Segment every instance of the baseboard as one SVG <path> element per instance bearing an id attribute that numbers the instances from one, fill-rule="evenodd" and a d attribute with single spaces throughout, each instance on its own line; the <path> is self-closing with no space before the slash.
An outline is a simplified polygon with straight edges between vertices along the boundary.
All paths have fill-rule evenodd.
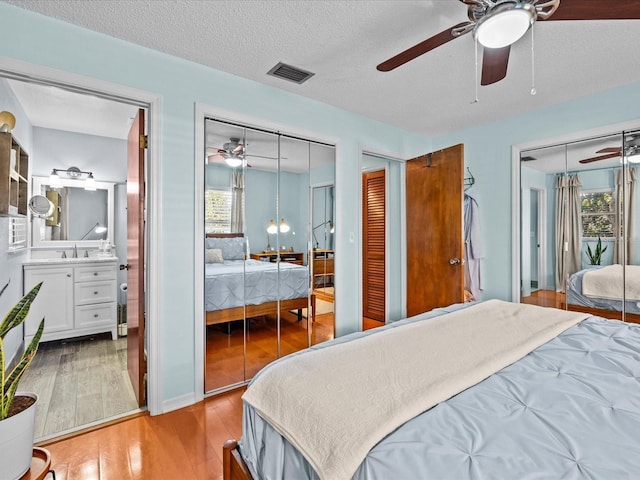
<path id="1" fill-rule="evenodd" d="M 186 407 L 195 404 L 197 401 L 196 397 L 194 393 L 190 393 L 182 396 L 166 400 L 162 402 L 162 408 L 160 413 L 167 413 L 171 411 Z"/>

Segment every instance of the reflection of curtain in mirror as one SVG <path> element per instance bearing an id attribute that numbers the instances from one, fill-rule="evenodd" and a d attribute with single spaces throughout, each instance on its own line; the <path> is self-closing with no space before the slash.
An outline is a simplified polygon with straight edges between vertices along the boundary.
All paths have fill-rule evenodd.
<path id="1" fill-rule="evenodd" d="M 580 181 L 577 175 L 564 175 L 557 178 L 556 193 L 556 264 L 555 273 L 556 291 L 565 293 L 569 276 L 581 269 L 581 215 L 580 192 Z"/>
<path id="2" fill-rule="evenodd" d="M 232 195 L 231 218 L 231 233 L 243 233 L 244 204 L 244 173 L 239 171 L 234 171 L 232 177 Z"/>
<path id="3" fill-rule="evenodd" d="M 637 168 L 624 167 L 615 172 L 615 192 L 616 210 L 614 230 L 616 236 L 616 240 L 614 244 L 614 263 L 620 264 L 624 263 L 626 248 L 626 264 L 633 264 L 634 260 L 633 256 L 634 251 L 633 244 L 635 228 L 635 213 Z M 620 236 L 621 228 L 623 233 Z"/>

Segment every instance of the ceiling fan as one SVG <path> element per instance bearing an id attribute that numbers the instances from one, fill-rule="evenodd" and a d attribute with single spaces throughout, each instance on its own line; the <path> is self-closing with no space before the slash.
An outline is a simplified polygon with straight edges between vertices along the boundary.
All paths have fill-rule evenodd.
<path id="1" fill-rule="evenodd" d="M 458 0 L 467 6 L 469 20 L 455 25 L 413 46 L 378 65 L 377 70 L 385 72 L 390 71 L 444 44 L 469 32 L 473 32 L 474 37 L 484 47 L 482 65 L 481 85 L 490 85 L 503 79 L 506 75 L 511 45 L 523 36 L 537 20 L 597 20 L 640 19 L 640 1 L 636 0 L 595 1 L 591 0 Z"/>
<path id="2" fill-rule="evenodd" d="M 239 138 L 232 137 L 224 144 L 222 149 L 210 147 L 207 148 L 207 163 L 218 160 L 224 160 L 228 166 L 235 168 L 243 164 L 245 156 L 245 148 L 243 144 L 241 144 Z"/>
<path id="3" fill-rule="evenodd" d="M 623 150 L 622 147 L 608 147 L 596 151 L 596 153 L 601 155 L 580 160 L 579 163 L 586 164 L 611 158 L 622 157 Z M 640 144 L 632 144 L 624 148 L 624 156 L 625 162 L 634 163 L 640 163 Z"/>

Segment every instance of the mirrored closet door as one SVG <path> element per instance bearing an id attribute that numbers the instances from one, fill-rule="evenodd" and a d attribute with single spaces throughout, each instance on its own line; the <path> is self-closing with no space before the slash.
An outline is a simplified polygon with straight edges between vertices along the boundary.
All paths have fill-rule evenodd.
<path id="1" fill-rule="evenodd" d="M 521 287 L 520 297 L 523 302 L 587 312 L 607 318 L 640 321 L 639 296 L 633 292 L 640 282 L 635 273 L 638 263 L 637 186 L 637 165 L 640 161 L 640 135 L 636 132 L 622 132 L 614 134 L 530 150 L 520 153 L 521 207 L 520 255 Z"/>
<path id="2" fill-rule="evenodd" d="M 274 132 L 211 119 L 205 122 L 206 147 L 205 162 L 205 283 L 204 288 L 206 328 L 205 392 L 223 391 L 247 382 L 263 367 L 280 357 L 308 347 L 312 344 L 333 337 L 333 313 L 328 320 L 317 314 L 317 300 L 313 286 L 312 213 L 313 209 L 312 178 L 322 176 L 333 178 L 335 158 L 334 147 Z"/>

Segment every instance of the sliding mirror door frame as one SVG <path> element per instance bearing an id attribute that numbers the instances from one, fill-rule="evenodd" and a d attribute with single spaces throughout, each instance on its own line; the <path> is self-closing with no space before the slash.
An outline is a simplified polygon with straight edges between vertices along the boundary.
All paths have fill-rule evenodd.
<path id="1" fill-rule="evenodd" d="M 630 250 L 634 253 L 638 250 L 637 227 L 633 222 L 621 226 L 618 219 L 625 215 L 614 212 L 614 205 L 621 194 L 627 199 L 630 192 L 625 190 L 629 177 L 626 161 L 627 154 L 620 156 L 629 142 L 623 142 L 623 136 L 633 136 L 632 144 L 640 143 L 640 136 L 637 132 L 639 121 L 635 121 L 581 132 L 576 132 L 565 136 L 512 146 L 513 212 L 512 234 L 513 256 L 512 300 L 533 303 L 541 301 L 532 297 L 524 298 L 521 292 L 527 290 L 522 282 L 528 279 L 525 267 L 528 250 L 523 242 L 529 230 L 524 211 L 528 209 L 529 182 L 523 175 L 521 169 L 524 165 L 532 166 L 537 157 L 545 159 L 544 149 L 564 149 L 565 166 L 562 170 L 563 180 L 573 178 L 578 190 L 579 202 L 577 209 L 577 221 L 580 225 L 567 230 L 578 232 L 565 240 L 563 251 L 565 257 L 567 247 L 576 249 L 576 260 L 573 268 L 563 263 L 560 291 L 568 293 L 560 305 L 551 303 L 546 305 L 593 313 L 600 316 L 635 321 L 629 311 L 629 299 L 624 296 L 610 305 L 593 296 L 581 297 L 583 275 L 611 264 L 621 264 L 613 255 L 618 249 L 615 232 L 616 228 L 620 229 L 622 239 L 630 241 Z M 554 190 L 552 194 L 547 193 L 548 206 L 546 212 L 548 218 L 557 216 L 549 202 L 555 202 L 559 179 L 552 185 L 547 181 L 547 188 Z M 557 226 L 550 225 L 547 237 L 559 241 L 555 233 Z M 600 261 L 591 258 L 600 242 L 602 254 Z M 616 186 L 616 175 L 623 179 L 621 188 Z M 554 251 L 549 251 L 548 265 L 554 256 Z M 605 208 L 606 204 L 600 205 L 608 197 L 610 208 Z M 624 231 L 625 227 L 634 231 L 629 235 Z M 623 280 L 627 269 L 626 265 L 622 270 Z M 538 170 L 544 171 L 545 165 L 539 165 Z M 625 214 L 635 220 L 635 214 Z M 633 194 L 637 191 L 636 183 Z"/>
<path id="2" fill-rule="evenodd" d="M 196 105 L 196 124 L 200 126 L 196 131 L 196 147 L 201 153 L 196 155 L 196 237 L 195 261 L 205 263 L 204 218 L 205 163 L 202 154 L 206 149 L 206 120 L 218 121 L 246 129 L 246 161 L 245 172 L 257 173 L 260 169 L 256 166 L 267 157 L 277 162 L 278 166 L 275 184 L 275 200 L 272 213 L 267 214 L 266 224 L 252 227 L 248 223 L 255 223 L 262 219 L 251 218 L 250 212 L 245 210 L 245 246 L 246 256 L 245 269 L 250 261 L 272 263 L 279 278 L 293 268 L 305 268 L 307 272 L 305 280 L 301 283 L 310 291 L 310 278 L 308 263 L 311 245 L 310 207 L 308 201 L 311 162 L 314 152 L 312 147 L 318 145 L 331 149 L 332 167 L 332 178 L 335 178 L 335 146 L 309 138 L 302 138 L 263 127 L 255 127 L 256 121 L 241 122 L 223 119 L 208 108 Z M 277 293 L 275 316 L 276 347 L 275 352 L 276 358 L 309 345 L 311 336 L 302 325 L 308 323 L 306 316 L 312 316 L 311 295 L 306 295 L 304 309 L 295 298 L 289 301 L 290 295 L 284 288 L 282 295 L 289 295 L 286 299 L 280 299 L 280 288 L 274 286 L 273 290 Z M 196 269 L 196 313 L 195 317 L 196 357 L 196 400 L 212 393 L 219 393 L 247 383 L 255 372 L 248 372 L 249 365 L 245 365 L 243 381 L 215 387 L 210 393 L 205 393 L 206 329 L 204 306 L 205 275 L 203 270 Z M 288 139 L 274 154 L 262 155 L 255 149 L 259 141 L 251 138 L 252 131 L 274 136 L 280 142 L 282 138 Z M 295 340 L 294 346 L 288 345 L 284 348 L 280 341 L 282 321 L 286 321 L 304 332 L 304 339 Z M 299 168 L 288 177 L 282 171 L 283 165 L 292 160 L 298 161 Z M 285 189 L 293 189 L 305 198 L 303 202 L 286 195 Z M 305 150 L 302 154 L 300 148 L 289 155 L 287 143 L 300 143 Z M 267 230 L 272 216 L 276 227 L 276 234 L 269 237 Z M 245 340 L 252 334 L 251 325 L 245 320 L 243 326 Z M 285 213 L 292 219 L 288 233 L 281 229 L 283 218 L 288 225 Z M 250 317 L 255 318 L 256 310 L 248 311 L 246 305 L 244 319 Z M 297 174 L 306 184 L 298 186 L 292 186 Z M 245 179 L 245 199 L 251 183 L 249 174 Z M 216 150 L 224 150 L 223 146 L 216 146 Z M 254 187 L 262 182 L 253 183 Z M 268 243 L 273 250 L 267 248 Z M 302 318 L 299 313 L 302 308 Z"/>

